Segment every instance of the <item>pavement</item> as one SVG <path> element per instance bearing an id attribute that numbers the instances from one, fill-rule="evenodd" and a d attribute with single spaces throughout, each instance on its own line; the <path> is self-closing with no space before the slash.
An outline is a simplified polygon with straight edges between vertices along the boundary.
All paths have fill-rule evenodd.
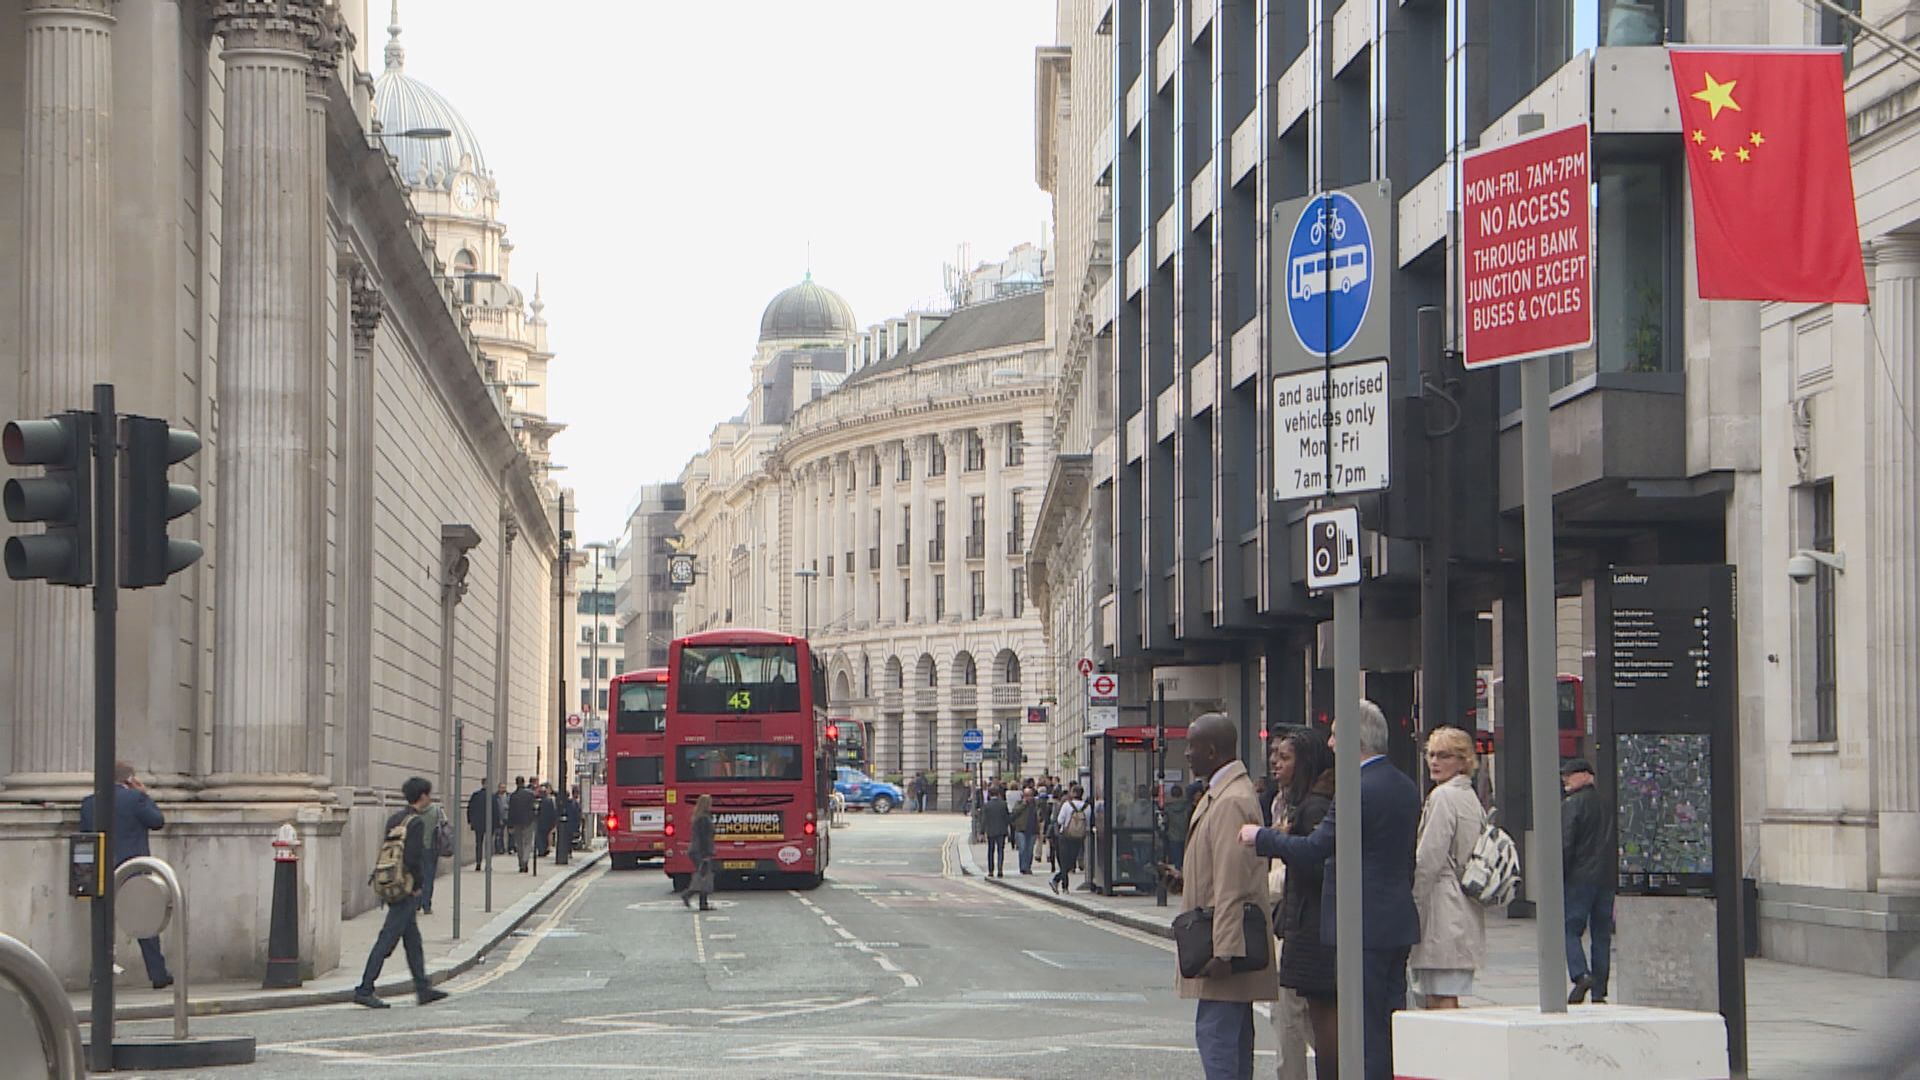
<path id="1" fill-rule="evenodd" d="M 453 870 L 446 860 L 435 883 L 435 909 L 419 919 L 431 981 L 438 985 L 479 965 L 489 951 L 514 934 L 533 912 L 570 881 L 604 860 L 605 852 L 575 853 L 566 867 L 540 860 L 537 873 L 520 874 L 514 856 L 496 856 L 492 869 L 492 904 L 489 912 L 483 876 L 467 866 L 462 870 L 461 938 L 452 937 Z M 350 1000 L 386 915 L 384 906 L 377 906 L 341 923 L 341 965 L 294 988 L 263 990 L 258 979 L 191 981 L 188 996 L 189 1015 L 202 1016 L 304 1007 Z M 173 1016 L 173 990 L 155 991 L 144 985 L 116 989 L 115 1021 L 166 1018 Z M 383 996 L 413 992 L 403 950 L 397 948 L 386 963 L 376 989 Z M 69 994 L 78 1019 L 86 1027 L 91 1013 L 90 992 L 83 990 Z M 123 950 L 118 962 L 138 968 L 141 962 L 137 950 Z M 169 952 L 169 961 L 177 978 L 181 968 Z"/>
<path id="2" fill-rule="evenodd" d="M 1747 961 L 1750 1079 L 1760 1080 L 1828 1080 L 1880 1078 L 1895 1075 L 1879 1063 L 1893 1059 L 1897 1043 L 1911 1038 L 1917 997 L 1914 983 L 1756 959 Z M 985 877 L 985 843 L 959 843 L 962 872 L 980 877 L 988 884 L 1136 931 L 1172 940 L 1171 921 L 1180 910 L 1181 897 L 1172 895 L 1163 909 L 1151 894 L 1102 896 L 1083 889 L 1084 875 L 1076 875 L 1071 892 L 1055 896 L 1048 887 L 1050 873 L 1037 850 L 1035 872 L 1028 877 L 1011 871 L 1006 877 Z M 1536 1005 L 1539 996 L 1535 922 L 1490 912 L 1487 922 L 1488 965 L 1475 976 L 1475 994 L 1461 998 L 1463 1007 Z M 1017 862 L 1010 845 L 1008 864 Z"/>

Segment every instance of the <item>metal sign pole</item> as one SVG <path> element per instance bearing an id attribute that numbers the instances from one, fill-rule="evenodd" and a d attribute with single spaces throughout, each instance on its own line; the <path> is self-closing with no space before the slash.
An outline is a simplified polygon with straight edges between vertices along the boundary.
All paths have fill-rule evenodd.
<path id="1" fill-rule="evenodd" d="M 113 386 L 100 383 L 93 388 L 93 529 L 94 565 L 93 606 L 95 629 L 94 676 L 94 830 L 103 836 L 100 855 L 103 867 L 114 866 L 113 821 L 115 815 L 117 592 L 116 454 L 118 429 Z M 115 875 L 104 873 L 100 895 L 91 902 L 92 974 L 91 1068 L 98 1073 L 114 1070 L 114 989 L 113 978 Z"/>
<path id="2" fill-rule="evenodd" d="M 492 910 L 492 865 L 496 841 L 497 830 L 500 826 L 495 814 L 495 780 L 494 739 L 488 738 L 486 744 L 485 782 L 483 786 L 484 818 L 487 827 L 483 838 L 484 892 L 484 911 L 490 914 Z"/>
<path id="3" fill-rule="evenodd" d="M 1533 864 L 1526 873 L 1536 906 L 1539 1002 L 1542 1013 L 1565 1013 L 1568 981 L 1564 935 L 1565 916 L 1562 839 L 1562 809 L 1559 797 L 1554 558 L 1547 357 L 1520 361 L 1526 630 L 1530 761 L 1534 829 Z"/>
<path id="4" fill-rule="evenodd" d="M 463 855 L 461 842 L 464 829 L 457 826 L 452 827 L 454 876 L 452 887 L 453 906 L 451 920 L 452 939 L 458 941 L 461 935 L 461 885 L 463 877 Z M 449 793 L 442 798 L 442 813 L 446 815 L 448 806 L 456 806 L 462 784 L 464 747 L 464 721 L 456 721 L 454 731 L 452 774 L 452 785 Z M 437 850 L 431 857 L 438 859 Z"/>
<path id="5" fill-rule="evenodd" d="M 1166 834 L 1165 787 L 1165 766 L 1167 750 L 1166 723 L 1166 685 L 1162 682 L 1156 685 L 1157 704 L 1155 730 L 1156 767 L 1153 806 L 1153 863 L 1156 869 L 1155 903 L 1157 907 L 1167 907 L 1169 900 L 1168 877 L 1160 868 L 1169 850 L 1169 839 Z"/>
<path id="6" fill-rule="evenodd" d="M 1339 1059 L 1350 1073 L 1358 1074 L 1365 1055 L 1362 909 L 1361 752 L 1353 733 L 1359 716 L 1360 589 L 1357 585 L 1332 589 L 1334 624 L 1334 694 L 1337 738 L 1335 820 L 1348 822 L 1336 830 L 1336 955 Z"/>

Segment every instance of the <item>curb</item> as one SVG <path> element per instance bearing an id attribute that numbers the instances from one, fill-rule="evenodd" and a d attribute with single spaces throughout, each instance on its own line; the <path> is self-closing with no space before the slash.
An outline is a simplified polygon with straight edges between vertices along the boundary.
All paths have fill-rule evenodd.
<path id="1" fill-rule="evenodd" d="M 1161 921 L 1107 908 L 1071 894 L 1055 894 L 1050 890 L 1044 893 L 1008 884 L 1004 879 L 989 877 L 983 874 L 973 857 L 970 844 L 961 838 L 962 834 L 955 833 L 949 837 L 958 849 L 959 861 L 963 875 L 983 878 L 987 883 L 1020 895 L 1039 900 L 1108 922 L 1169 940 L 1174 939 L 1171 926 Z"/>
<path id="2" fill-rule="evenodd" d="M 488 953 L 509 937 L 540 907 L 573 880 L 607 858 L 604 847 L 576 861 L 507 908 L 496 913 L 478 933 L 470 936 L 454 951 L 428 962 L 430 984 L 437 985 L 462 975 L 482 962 Z M 219 1016 L 350 1002 L 358 979 L 349 973 L 354 962 L 343 956 L 339 970 L 312 982 L 328 983 L 345 978 L 344 985 L 321 987 L 311 985 L 302 988 L 188 1000 L 188 1015 L 196 1017 Z M 170 1019 L 174 1015 L 171 1001 L 115 1006 L 115 1021 Z M 376 985 L 376 993 L 390 993 L 412 990 L 410 975 L 386 978 Z M 87 1018 L 84 1009 L 77 1009 L 83 1028 Z"/>

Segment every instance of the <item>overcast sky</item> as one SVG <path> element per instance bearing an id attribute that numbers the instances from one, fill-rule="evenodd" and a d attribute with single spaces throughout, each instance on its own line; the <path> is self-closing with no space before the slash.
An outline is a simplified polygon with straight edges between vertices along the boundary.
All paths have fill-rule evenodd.
<path id="1" fill-rule="evenodd" d="M 1049 202 L 1033 180 L 1033 53 L 1053 39 L 1053 0 L 737 0 L 728 4 L 652 0 L 400 0 L 407 73 L 446 95 L 475 131 L 502 192 L 502 217 L 515 247 L 512 278 L 531 295 L 535 272 L 542 277 L 553 349 L 551 415 L 570 428 L 556 440 L 556 458 L 579 499 L 578 538 L 613 540 L 641 483 L 676 477 L 717 423 L 743 410 L 760 313 L 775 293 L 803 279 L 810 241 L 813 276 L 850 302 L 861 327 L 943 297 L 942 266 L 967 242 L 976 261 L 997 259 L 1018 242 L 1045 242 Z M 377 71 L 386 41 L 389 0 L 370 0 L 369 54 Z"/>

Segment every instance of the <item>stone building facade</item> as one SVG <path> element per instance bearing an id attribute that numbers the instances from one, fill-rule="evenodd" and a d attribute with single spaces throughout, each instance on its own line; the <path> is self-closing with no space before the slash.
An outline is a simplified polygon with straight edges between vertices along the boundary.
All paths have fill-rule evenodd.
<path id="1" fill-rule="evenodd" d="M 373 137 L 374 101 L 364 46 L 365 1 L 286 0 L 270 17 L 262 5 L 214 0 L 167 3 L 53 0 L 0 7 L 0 162 L 0 247 L 0 321 L 0 413 L 28 417 L 86 404 L 91 383 L 114 382 L 122 411 L 158 416 L 200 433 L 204 449 L 175 473 L 205 499 L 173 532 L 202 542 L 206 556 L 159 588 L 121 594 L 118 686 L 120 755 L 139 767 L 169 821 L 153 846 L 179 872 L 192 900 L 195 971 L 227 978 L 262 972 L 272 887 L 270 836 L 288 821 L 302 836 L 300 954 L 309 971 L 337 965 L 341 916 L 373 905 L 364 881 L 380 826 L 406 776 L 427 775 L 445 791 L 451 743 L 441 713 L 439 552 L 443 525 L 469 524 L 481 537 L 454 620 L 453 713 L 468 722 L 466 776 L 477 777 L 485 738 L 493 738 L 507 770 L 532 770 L 542 731 L 556 537 L 543 492 L 477 351 L 471 321 L 388 153 Z M 0 622 L 11 628 L 0 662 L 0 859 L 24 884 L 0 898 L 0 929 L 22 938 L 72 979 L 85 978 L 87 909 L 63 896 L 65 845 L 92 774 L 91 617 L 83 592 L 21 582 L 0 590 Z"/>
<path id="2" fill-rule="evenodd" d="M 834 712 L 866 723 L 873 769 L 883 776 L 930 772 L 944 785 L 962 770 L 960 732 L 978 725 L 991 741 L 1020 739 L 1034 773 L 1050 766 L 1047 729 L 1026 723 L 1026 708 L 1050 696 L 1042 631 L 1026 587 L 1026 551 L 1052 459 L 1044 405 L 1051 386 L 1046 294 L 1042 289 L 941 314 L 913 313 L 854 335 L 850 318 L 836 355 L 820 340 L 801 363 L 760 385 L 790 384 L 791 396 L 761 395 L 780 407 L 771 413 L 756 403 L 746 416 L 717 428 L 713 443 L 683 474 L 688 507 L 679 524 L 701 574 L 679 607 L 679 630 L 762 624 L 808 635 L 827 663 Z"/>

